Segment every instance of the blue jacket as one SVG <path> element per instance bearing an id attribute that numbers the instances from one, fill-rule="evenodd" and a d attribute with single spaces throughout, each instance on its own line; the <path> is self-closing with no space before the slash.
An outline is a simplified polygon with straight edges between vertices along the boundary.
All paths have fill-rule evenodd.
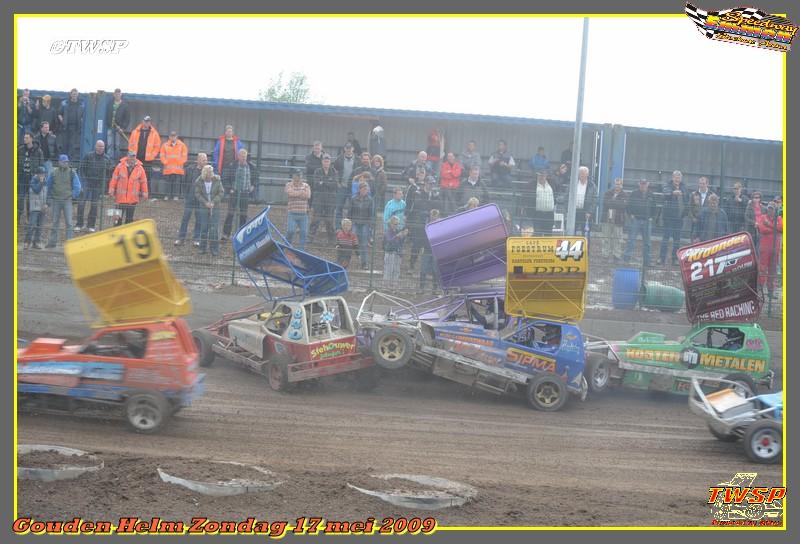
<path id="1" fill-rule="evenodd" d="M 72 169 L 72 198 L 77 199 L 81 192 L 81 182 L 79 177 L 77 173 Z M 53 172 L 48 177 L 46 182 L 46 186 L 48 198 L 52 198 L 53 178 Z"/>
<path id="2" fill-rule="evenodd" d="M 529 162 L 531 169 L 535 172 L 542 170 L 549 170 L 549 162 L 546 156 L 541 156 L 536 153 Z"/>
<path id="3" fill-rule="evenodd" d="M 384 229 L 388 229 L 388 225 L 390 218 L 394 215 L 398 216 L 399 221 L 398 229 L 401 230 L 405 227 L 405 214 L 406 202 L 403 200 L 398 201 L 391 199 L 386 204 L 383 215 Z"/>
<path id="4" fill-rule="evenodd" d="M 221 174 L 223 161 L 225 136 L 224 135 L 216 140 L 211 163 L 214 167 L 217 174 Z M 240 149 L 244 149 L 244 145 L 241 141 L 238 136 L 234 135 L 233 139 L 237 156 Z M 236 161 L 236 155 L 233 160 Z"/>

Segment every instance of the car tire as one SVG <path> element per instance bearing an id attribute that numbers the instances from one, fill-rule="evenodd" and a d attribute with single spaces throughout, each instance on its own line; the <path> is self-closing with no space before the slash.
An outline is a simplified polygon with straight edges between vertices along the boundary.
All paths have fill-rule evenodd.
<path id="1" fill-rule="evenodd" d="M 594 393 L 600 393 L 609 388 L 611 377 L 611 370 L 612 360 L 602 355 L 594 353 L 586 354 L 586 362 L 584 374 L 585 374 L 589 390 Z"/>
<path id="2" fill-rule="evenodd" d="M 414 342 L 407 332 L 397 327 L 386 327 L 377 331 L 372 340 L 371 349 L 376 363 L 383 368 L 390 370 L 396 370 L 405 366 L 410 360 L 414 351 Z"/>
<path id="3" fill-rule="evenodd" d="M 753 379 L 749 375 L 740 373 L 736 373 L 725 376 L 725 379 L 737 383 L 739 388 L 746 389 L 747 396 L 755 395 L 757 391 L 756 385 Z M 718 391 L 732 387 L 729 384 L 721 383 Z"/>
<path id="4" fill-rule="evenodd" d="M 746 430 L 743 440 L 745 452 L 749 459 L 757 463 L 768 464 L 772 464 L 779 463 L 782 458 L 782 425 L 776 421 L 764 419 L 755 422 Z"/>
<path id="5" fill-rule="evenodd" d="M 739 440 L 738 436 L 734 434 L 725 434 L 721 433 L 716 430 L 709 424 L 708 428 L 711 434 L 718 440 L 722 442 L 730 443 L 735 442 Z"/>
<path id="6" fill-rule="evenodd" d="M 267 377 L 270 388 L 274 391 L 279 392 L 289 392 L 294 388 L 294 384 L 289 382 L 288 377 L 288 365 L 290 361 L 288 358 L 273 356 L 267 364 Z"/>
<path id="7" fill-rule="evenodd" d="M 214 336 L 208 331 L 204 329 L 198 329 L 193 331 L 192 335 L 199 354 L 198 358 L 198 362 L 201 367 L 210 367 L 213 363 L 216 355 L 214 352 L 212 347 L 215 341 Z"/>
<path id="8" fill-rule="evenodd" d="M 169 402 L 160 392 L 154 391 L 134 391 L 129 394 L 124 406 L 126 420 L 129 426 L 136 432 L 146 434 L 151 434 L 157 432 L 165 423 L 169 417 L 171 412 Z"/>
<path id="9" fill-rule="evenodd" d="M 542 411 L 556 411 L 563 407 L 567 399 L 568 393 L 565 383 L 559 376 L 551 373 L 543 373 L 532 378 L 528 385 L 526 392 L 526 401 L 531 408 Z"/>

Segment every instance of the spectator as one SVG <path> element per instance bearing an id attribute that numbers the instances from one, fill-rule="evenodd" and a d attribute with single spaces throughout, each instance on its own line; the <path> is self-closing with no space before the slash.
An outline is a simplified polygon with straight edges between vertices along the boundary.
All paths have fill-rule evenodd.
<path id="1" fill-rule="evenodd" d="M 544 171 L 549 170 L 549 162 L 545 153 L 544 147 L 540 146 L 537 150 L 537 152 L 531 159 L 529 163 L 530 167 L 533 172 Z"/>
<path id="2" fill-rule="evenodd" d="M 369 145 L 369 150 L 373 157 L 379 154 L 382 158 L 386 156 L 386 146 L 383 126 L 377 125 L 371 130 Z"/>
<path id="3" fill-rule="evenodd" d="M 47 204 L 47 186 L 46 169 L 42 166 L 37 166 L 34 174 L 29 181 L 28 188 L 28 197 L 29 213 L 24 242 L 24 248 L 28 249 L 32 247 L 36 249 L 42 249 L 41 240 L 41 235 Z"/>
<path id="4" fill-rule="evenodd" d="M 534 232 L 544 235 L 548 235 L 552 234 L 554 221 L 555 199 L 555 195 L 552 187 L 547 179 L 547 175 L 545 171 L 539 171 L 537 174 L 537 180 L 535 190 L 533 195 L 533 224 Z"/>
<path id="5" fill-rule="evenodd" d="M 48 177 L 46 183 L 46 193 L 49 205 L 52 209 L 52 223 L 47 248 L 53 248 L 57 246 L 60 215 L 64 216 L 66 239 L 72 239 L 72 201 L 79 196 L 81 189 L 81 183 L 78 174 L 70 168 L 69 157 L 65 154 L 59 155 L 58 166 Z"/>
<path id="6" fill-rule="evenodd" d="M 389 200 L 385 206 L 383 215 L 384 229 L 385 230 L 389 228 L 390 219 L 393 217 L 397 217 L 398 221 L 398 229 L 403 230 L 405 227 L 405 215 L 406 203 L 403 197 L 403 188 L 394 188 L 393 199 Z"/>
<path id="7" fill-rule="evenodd" d="M 369 185 L 365 182 L 360 182 L 358 193 L 350 202 L 349 216 L 353 223 L 354 228 L 358 241 L 360 264 L 362 269 L 367 269 L 367 257 L 369 250 L 369 245 L 372 235 L 371 230 L 375 215 L 374 206 L 374 197 L 370 196 L 369 191 Z"/>
<path id="8" fill-rule="evenodd" d="M 650 260 L 650 244 L 651 222 L 654 207 L 654 203 L 652 194 L 649 190 L 649 182 L 644 178 L 639 181 L 639 189 L 631 193 L 628 198 L 627 209 L 627 214 L 630 218 L 629 236 L 623 258 L 626 263 L 631 262 L 631 258 L 637 236 L 641 234 L 643 246 L 642 250 L 643 254 L 643 266 L 649 266 Z"/>
<path id="9" fill-rule="evenodd" d="M 354 177 L 352 183 L 352 191 L 350 197 L 350 201 L 358 194 L 360 185 L 362 182 L 367 184 L 369 191 L 370 196 L 372 196 L 372 189 L 371 189 L 374 184 L 374 177 L 370 171 L 363 171 Z"/>
<path id="10" fill-rule="evenodd" d="M 467 143 L 466 150 L 462 153 L 460 162 L 462 167 L 462 177 L 465 178 L 469 175 L 470 170 L 474 167 L 478 167 L 479 171 L 482 167 L 482 161 L 480 153 L 476 150 L 476 143 L 473 139 Z"/>
<path id="11" fill-rule="evenodd" d="M 698 189 L 692 193 L 690 201 L 690 206 L 688 214 L 691 222 L 691 239 L 693 243 L 699 241 L 699 222 L 702 209 L 706 207 L 708 203 L 707 197 L 712 194 L 708 187 L 708 181 L 706 177 L 700 177 L 698 181 Z"/>
<path id="12" fill-rule="evenodd" d="M 39 102 L 37 100 L 37 106 L 35 110 L 35 117 L 34 126 L 40 126 L 47 121 L 50 130 L 55 134 L 60 130 L 58 111 L 51 104 L 51 95 L 44 95 Z M 57 160 L 57 157 L 52 157 L 53 161 Z"/>
<path id="13" fill-rule="evenodd" d="M 106 110 L 106 122 L 108 127 L 107 134 L 107 154 L 109 154 L 112 161 L 116 161 L 120 159 L 122 146 L 121 143 L 125 136 L 125 132 L 129 129 L 130 123 L 130 112 L 127 101 L 122 101 L 122 93 L 120 89 L 116 88 L 113 93 L 113 99 L 108 104 Z"/>
<path id="14" fill-rule="evenodd" d="M 244 148 L 244 144 L 240 141 L 239 137 L 234 134 L 234 129 L 232 125 L 226 125 L 224 134 L 217 139 L 212 157 L 212 163 L 217 174 L 220 175 L 224 190 L 226 194 L 231 193 L 235 175 L 238 152 Z"/>
<path id="15" fill-rule="evenodd" d="M 202 167 L 201 174 L 194 183 L 193 189 L 195 193 L 195 199 L 198 205 L 198 213 L 200 224 L 200 234 L 199 253 L 203 256 L 208 248 L 213 256 L 217 256 L 219 251 L 219 223 L 221 203 L 224 197 L 224 188 L 221 182 L 221 177 L 214 174 L 213 165 L 207 164 Z"/>
<path id="16" fill-rule="evenodd" d="M 698 188 L 696 192 L 700 197 L 700 206 L 705 208 L 708 204 L 707 197 L 714 193 L 709 189 L 708 184 L 708 180 L 705 176 L 701 176 L 698 180 Z"/>
<path id="17" fill-rule="evenodd" d="M 432 288 L 434 291 L 438 288 L 437 275 L 435 264 L 429 239 L 426 234 L 424 238 L 423 254 L 422 252 L 421 263 L 419 282 L 419 290 L 424 293 L 426 280 L 430 274 L 432 283 Z M 440 211 L 437 209 L 431 209 L 426 223 L 428 224 L 438 221 L 440 217 Z"/>
<path id="18" fill-rule="evenodd" d="M 352 221 L 346 218 L 342 220 L 341 229 L 337 231 L 336 236 L 337 262 L 345 269 L 349 268 L 353 252 L 359 247 L 359 239 L 356 233 L 352 229 Z"/>
<path id="19" fill-rule="evenodd" d="M 322 141 L 317 140 L 312 143 L 312 151 L 305 157 L 306 177 L 307 179 L 312 180 L 317 169 L 322 167 L 323 148 Z"/>
<path id="20" fill-rule="evenodd" d="M 81 137 L 83 126 L 85 107 L 84 103 L 80 98 L 77 89 L 71 89 L 69 97 L 62 102 L 61 108 L 59 114 L 59 122 L 62 129 L 64 141 L 62 148 L 66 153 L 76 157 L 80 157 L 81 145 Z"/>
<path id="21" fill-rule="evenodd" d="M 335 199 L 334 224 L 340 224 L 351 193 L 351 181 L 357 165 L 353 144 L 349 141 L 345 144 L 343 153 L 334 161 L 334 168 L 339 175 Z"/>
<path id="22" fill-rule="evenodd" d="M 90 233 L 95 231 L 99 199 L 104 195 L 106 182 L 110 179 L 115 167 L 106 154 L 104 140 L 97 140 L 93 151 L 86 154 L 81 161 L 79 171 L 83 184 L 81 195 L 77 208 L 77 216 L 75 232 L 80 232 L 84 226 L 84 215 L 87 201 L 90 207 L 86 224 Z"/>
<path id="23" fill-rule="evenodd" d="M 466 203 L 466 204 L 457 210 L 459 212 L 471 210 L 477 208 L 479 205 L 479 201 L 477 197 L 471 197 Z"/>
<path id="24" fill-rule="evenodd" d="M 562 163 L 557 170 L 554 189 L 556 194 L 567 196 L 569 192 L 570 178 L 569 180 L 570 170 L 569 165 L 565 163 Z"/>
<path id="25" fill-rule="evenodd" d="M 382 210 L 386 200 L 386 192 L 388 181 L 388 177 L 384 165 L 384 159 L 382 155 L 378 154 L 373 154 L 372 159 L 372 169 L 375 180 L 372 189 L 372 194 L 375 204 L 377 210 Z"/>
<path id="26" fill-rule="evenodd" d="M 142 162 L 138 159 L 134 150 L 129 150 L 126 158 L 121 159 L 115 168 L 109 186 L 109 196 L 113 197 L 118 208 L 124 217 L 120 217 L 120 221 L 126 224 L 133 222 L 136 205 L 142 200 L 146 200 L 149 195 L 147 175 Z"/>
<path id="27" fill-rule="evenodd" d="M 417 219 L 415 209 L 415 205 L 417 197 L 421 192 L 427 176 L 424 169 L 419 169 L 416 173 L 416 178 L 413 180 L 409 180 L 409 184 L 404 193 L 405 209 L 406 225 L 409 229 L 411 237 L 416 232 L 415 225 Z"/>
<path id="28" fill-rule="evenodd" d="M 33 132 L 33 128 L 35 119 L 35 114 L 34 107 L 30 99 L 30 91 L 26 88 L 18 99 L 17 112 L 18 140 L 22 140 L 26 132 Z"/>
<path id="29" fill-rule="evenodd" d="M 778 215 L 775 203 L 771 202 L 767 205 L 765 212 L 760 215 L 757 225 L 759 233 L 759 283 L 762 288 L 766 285 L 768 297 L 773 298 L 777 268 L 778 263 L 781 258 L 782 217 Z"/>
<path id="30" fill-rule="evenodd" d="M 478 199 L 480 203 L 489 203 L 489 194 L 488 189 L 485 184 L 480 178 L 480 171 L 479 167 L 473 166 L 470 170 L 468 177 L 461 185 L 461 192 L 460 197 L 462 202 L 466 203 L 470 198 L 474 197 Z"/>
<path id="31" fill-rule="evenodd" d="M 431 175 L 438 179 L 440 168 L 440 162 L 442 150 L 442 145 L 443 135 L 439 129 L 433 129 L 429 132 L 428 139 L 428 144 L 426 150 L 427 156 L 427 160 L 430 166 Z"/>
<path id="32" fill-rule="evenodd" d="M 445 161 L 441 164 L 440 179 L 440 183 L 444 213 L 448 215 L 452 213 L 459 205 L 459 195 L 462 171 L 461 163 L 457 162 L 453 152 L 448 152 Z"/>
<path id="33" fill-rule="evenodd" d="M 286 184 L 285 190 L 288 198 L 287 211 L 287 240 L 291 244 L 294 237 L 295 233 L 299 233 L 299 249 L 303 250 L 305 246 L 306 238 L 308 227 L 308 203 L 311 197 L 311 190 L 309 186 L 303 179 L 302 171 L 296 170 L 292 175 L 292 180 Z"/>
<path id="34" fill-rule="evenodd" d="M 561 158 L 560 162 L 565 165 L 569 168 L 571 164 L 572 158 L 572 144 L 570 143 L 567 148 L 563 150 L 561 154 Z"/>
<path id="35" fill-rule="evenodd" d="M 186 146 L 177 136 L 177 132 L 173 130 L 170 132 L 168 140 L 161 148 L 160 153 L 160 159 L 163 166 L 162 173 L 168 186 L 167 194 L 165 200 L 171 199 L 177 201 L 184 191 L 183 184 L 185 176 L 185 171 L 184 166 L 188 159 L 188 150 Z"/>
<path id="36" fill-rule="evenodd" d="M 231 236 L 234 216 L 238 213 L 238 220 L 237 232 L 247 221 L 247 216 L 249 201 L 249 196 L 254 188 L 254 167 L 248 160 L 248 153 L 246 149 L 242 148 L 237 153 L 237 160 L 233 167 L 228 167 L 234 171 L 233 183 L 229 197 L 228 206 L 223 228 L 223 239 L 227 239 Z M 305 232 L 302 237 L 305 238 Z"/>
<path id="37" fill-rule="evenodd" d="M 336 194 L 340 177 L 336 169 L 332 166 L 331 157 L 327 153 L 322 155 L 321 167 L 315 170 L 312 180 L 313 185 L 311 202 L 313 217 L 310 228 L 311 239 L 315 238 L 320 222 L 325 225 L 328 244 L 332 243 L 335 237 L 333 222 Z"/>
<path id="38" fill-rule="evenodd" d="M 354 132 L 347 132 L 347 139 L 345 145 L 343 149 L 342 154 L 348 143 L 352 146 L 354 154 L 360 156 L 362 152 L 362 148 L 361 148 L 360 144 L 356 138 Z"/>
<path id="39" fill-rule="evenodd" d="M 175 246 L 183 245 L 187 237 L 188 225 L 193 214 L 195 217 L 193 235 L 193 244 L 196 248 L 200 246 L 201 225 L 201 214 L 200 203 L 197 198 L 196 193 L 196 187 L 204 169 L 208 164 L 207 153 L 202 152 L 197 154 L 196 163 L 188 168 L 186 176 L 188 189 L 185 194 L 184 201 L 184 210 L 179 229 L 177 238 L 174 244 Z M 213 165 L 211 171 L 213 175 Z"/>
<path id="40" fill-rule="evenodd" d="M 423 181 L 421 190 L 416 196 L 414 203 L 412 214 L 408 214 L 409 220 L 410 236 L 411 244 L 410 267 L 414 269 L 419 254 L 424 248 L 426 240 L 425 226 L 430 218 L 430 211 L 433 209 L 438 209 L 442 206 L 438 194 L 434 189 L 433 185 L 434 181 L 433 176 L 427 176 Z M 408 207 L 408 198 L 406 201 Z"/>
<path id="41" fill-rule="evenodd" d="M 751 235 L 753 239 L 757 253 L 759 251 L 760 245 L 759 241 L 760 235 L 758 227 L 761 215 L 765 212 L 762 203 L 762 193 L 759 191 L 753 191 L 751 200 L 748 203 L 744 216 L 745 228 Z"/>
<path id="42" fill-rule="evenodd" d="M 31 179 L 43 164 L 43 154 L 37 143 L 30 132 L 26 132 L 23 137 L 23 143 L 19 146 L 17 156 L 18 163 L 17 168 L 17 189 L 18 193 L 17 208 L 17 220 L 19 221 L 25 208 L 25 199 L 28 192 L 28 185 Z"/>
<path id="43" fill-rule="evenodd" d="M 417 156 L 416 160 L 409 164 L 403 172 L 402 175 L 404 179 L 408 180 L 408 182 L 412 182 L 416 181 L 418 171 L 423 170 L 426 176 L 432 174 L 431 166 L 427 159 L 427 152 L 423 151 L 420 151 Z"/>
<path id="44" fill-rule="evenodd" d="M 512 170 L 515 166 L 515 162 L 513 158 L 507 151 L 507 143 L 503 140 L 499 140 L 497 150 L 490 156 L 489 161 L 491 180 L 491 184 L 493 188 L 502 187 L 511 187 L 511 174 Z"/>
<path id="45" fill-rule="evenodd" d="M 146 115 L 140 124 L 136 126 L 130 135 L 128 145 L 128 152 L 133 151 L 137 159 L 141 164 L 147 180 L 152 180 L 152 163 L 157 159 L 161 149 L 161 138 L 155 126 L 153 126 L 149 115 Z"/>
<path id="46" fill-rule="evenodd" d="M 719 205 L 719 197 L 715 194 L 711 194 L 708 198 L 707 206 L 702 209 L 699 221 L 699 235 L 701 241 L 705 241 L 720 237 L 729 234 L 727 214 Z"/>
<path id="47" fill-rule="evenodd" d="M 745 222 L 745 214 L 749 201 L 746 195 L 743 194 L 741 182 L 736 182 L 733 186 L 733 191 L 731 196 L 725 199 L 724 206 L 728 219 L 731 233 L 739 232 L 744 230 Z"/>
<path id="48" fill-rule="evenodd" d="M 368 152 L 365 151 L 360 154 L 360 163 L 353 171 L 351 179 L 351 189 L 349 197 L 355 196 L 358 191 L 358 181 L 364 173 L 369 173 L 370 181 L 374 180 L 373 170 L 372 169 L 371 158 Z"/>
<path id="49" fill-rule="evenodd" d="M 603 236 L 603 255 L 610 256 L 615 264 L 620 262 L 623 256 L 622 251 L 623 233 L 625 222 L 625 215 L 627 204 L 627 196 L 623 189 L 623 178 L 615 178 L 614 187 L 606 192 L 604 196 L 603 203 L 604 207 L 602 228 Z"/>
<path id="50" fill-rule="evenodd" d="M 576 199 L 576 217 L 577 227 L 580 228 L 581 221 L 588 227 L 595 212 L 597 189 L 594 183 L 589 180 L 589 169 L 584 166 L 580 166 L 578 172 L 578 179 Z"/>
<path id="51" fill-rule="evenodd" d="M 672 182 L 664 191 L 663 197 L 662 220 L 664 231 L 661 244 L 658 265 L 664 265 L 666 259 L 670 238 L 672 241 L 671 262 L 673 266 L 677 265 L 677 251 L 681 244 L 681 230 L 689 195 L 686 187 L 682 180 L 682 172 L 676 169 L 672 174 Z"/>
<path id="52" fill-rule="evenodd" d="M 53 169 L 53 162 L 56 161 L 59 155 L 56 136 L 51 132 L 49 122 L 45 121 L 41 125 L 40 130 L 37 132 L 35 140 L 39 147 L 42 153 L 43 163 L 49 175 Z"/>
<path id="53" fill-rule="evenodd" d="M 384 232 L 384 239 L 383 243 L 384 255 L 384 287 L 391 289 L 396 288 L 399 284 L 402 260 L 401 256 L 403 241 L 408 233 L 408 229 L 403 229 L 398 216 L 394 215 L 388 220 L 388 226 Z"/>

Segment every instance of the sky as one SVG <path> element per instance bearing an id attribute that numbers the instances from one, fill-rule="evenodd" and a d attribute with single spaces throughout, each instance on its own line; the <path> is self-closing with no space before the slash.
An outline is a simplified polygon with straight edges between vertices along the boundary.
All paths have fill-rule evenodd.
<path id="1" fill-rule="evenodd" d="M 313 100 L 325 104 L 528 117 L 571 121 L 575 119 L 583 18 L 275 18 L 19 18 L 17 22 L 17 88 L 90 91 L 120 87 L 123 92 L 248 99 L 255 99 L 278 73 L 302 72 L 307 76 Z M 783 140 L 783 53 L 705 39 L 686 16 L 672 18 L 590 17 L 583 121 L 777 140 Z M 58 40 L 101 40 L 124 40 L 115 53 L 69 53 Z"/>

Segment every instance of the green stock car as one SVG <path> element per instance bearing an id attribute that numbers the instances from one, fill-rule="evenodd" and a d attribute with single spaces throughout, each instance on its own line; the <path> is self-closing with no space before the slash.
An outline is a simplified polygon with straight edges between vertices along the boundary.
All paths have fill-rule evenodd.
<path id="1" fill-rule="evenodd" d="M 771 353 L 764 332 L 757 323 L 702 323 L 692 329 L 685 338 L 670 342 L 663 334 L 642 332 L 625 342 L 589 342 L 587 360 L 593 359 L 595 367 L 605 369 L 595 373 L 589 385 L 591 390 L 597 392 L 615 384 L 635 388 L 688 394 L 691 390 L 691 379 L 714 382 L 720 379 L 726 379 L 739 383 L 743 387 L 754 393 L 758 384 L 772 388 L 773 372 L 770 367 Z"/>

